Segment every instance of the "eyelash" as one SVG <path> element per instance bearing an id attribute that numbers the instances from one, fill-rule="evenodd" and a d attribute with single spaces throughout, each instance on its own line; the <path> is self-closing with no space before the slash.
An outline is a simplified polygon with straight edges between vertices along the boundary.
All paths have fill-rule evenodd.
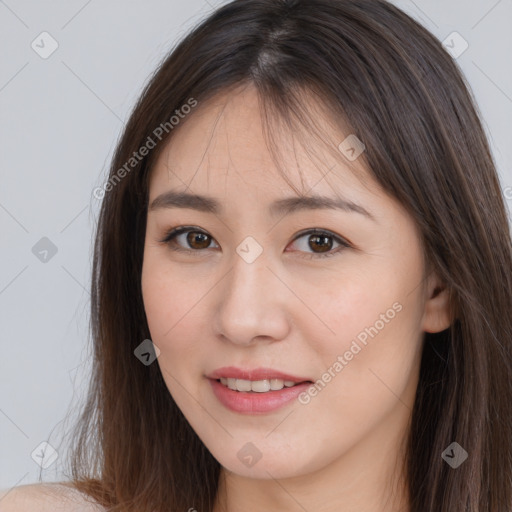
<path id="1" fill-rule="evenodd" d="M 324 253 L 311 253 L 307 256 L 300 256 L 308 259 L 332 257 L 345 249 L 352 247 L 347 241 L 331 232 L 330 231 L 314 228 L 309 230 L 301 232 L 298 235 L 292 242 L 307 235 L 326 235 L 334 239 L 341 246 Z M 179 235 L 184 233 L 193 232 L 206 235 L 207 236 L 214 240 L 208 233 L 191 226 L 180 226 L 169 230 L 163 239 L 158 241 L 169 246 L 171 250 L 181 252 L 190 253 L 196 253 L 195 256 L 207 249 L 187 249 L 176 245 L 175 238 Z"/>

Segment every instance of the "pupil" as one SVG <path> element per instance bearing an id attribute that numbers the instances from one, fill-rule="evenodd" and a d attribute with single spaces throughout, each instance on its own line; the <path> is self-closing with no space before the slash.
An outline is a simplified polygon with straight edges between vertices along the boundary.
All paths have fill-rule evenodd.
<path id="1" fill-rule="evenodd" d="M 316 235 L 312 235 L 312 239 L 315 241 L 313 243 L 317 244 L 319 239 L 321 242 L 320 243 L 328 244 L 320 247 L 320 252 L 326 252 L 330 250 L 331 248 L 332 243 L 326 242 L 331 239 L 330 238 L 329 236 Z M 310 242 L 310 246 L 313 250 L 315 248 L 313 247 Z"/>
<path id="2" fill-rule="evenodd" d="M 209 244 L 207 235 L 203 233 L 199 233 L 189 232 L 188 237 L 187 235 L 187 240 L 191 247 L 200 248 L 207 248 Z M 206 244 L 201 245 L 201 243 L 199 240 L 199 247 L 196 246 L 195 243 L 199 238 L 203 237 L 203 242 L 206 242 Z"/>

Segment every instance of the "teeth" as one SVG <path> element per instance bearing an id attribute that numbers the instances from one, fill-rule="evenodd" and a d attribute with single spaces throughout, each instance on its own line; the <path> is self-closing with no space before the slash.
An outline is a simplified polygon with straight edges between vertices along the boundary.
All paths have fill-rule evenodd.
<path id="1" fill-rule="evenodd" d="M 270 389 L 273 390 L 278 390 L 282 389 L 284 385 L 284 381 L 281 379 L 270 379 Z"/>
<path id="2" fill-rule="evenodd" d="M 246 382 L 250 385 L 251 391 L 258 392 L 266 392 L 270 390 L 271 389 L 269 380 L 254 381 L 250 381 L 238 380 L 237 378 L 237 384 L 240 382 Z"/>
<path id="3" fill-rule="evenodd" d="M 295 386 L 296 382 L 279 379 L 267 379 L 256 381 L 251 381 L 243 379 L 227 378 L 220 378 L 221 383 L 231 389 L 236 391 L 253 392 L 266 392 L 272 390 L 280 390 L 286 387 L 290 387 Z"/>
<path id="4" fill-rule="evenodd" d="M 252 386 L 250 381 L 246 380 L 237 379 L 236 378 L 235 383 L 236 390 L 241 391 L 246 391 L 244 392 L 250 391 L 252 390 Z"/>

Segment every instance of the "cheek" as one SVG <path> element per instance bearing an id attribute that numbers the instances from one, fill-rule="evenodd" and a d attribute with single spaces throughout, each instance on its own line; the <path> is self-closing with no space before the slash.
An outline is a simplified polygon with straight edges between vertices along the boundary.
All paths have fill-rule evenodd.
<path id="1" fill-rule="evenodd" d="M 160 352 L 156 362 L 159 366 L 164 381 L 169 392 L 182 411 L 189 411 L 191 405 L 189 393 L 197 394 L 193 387 L 197 384 L 191 377 L 191 366 L 197 363 L 197 352 L 185 334 L 192 338 L 193 334 L 186 330 L 191 313 L 191 305 L 198 301 L 192 288 L 183 285 L 158 259 L 148 256 L 144 263 L 141 284 L 145 311 L 151 338 L 154 344 L 159 348 Z"/>
<path id="2" fill-rule="evenodd" d="M 178 272 L 176 267 L 171 266 L 165 256 L 149 250 L 144 260 L 141 283 L 145 312 L 152 340 L 160 350 L 158 361 L 169 389 L 174 396 L 176 385 L 172 375 L 180 382 L 187 383 L 193 374 L 192 369 L 200 364 L 198 354 L 202 354 L 201 348 L 205 342 L 207 317 L 202 307 L 206 293 L 212 285 L 205 277 L 188 275 L 187 272 Z"/>
<path id="3" fill-rule="evenodd" d="M 371 340 L 386 339 L 388 344 L 398 343 L 411 333 L 393 333 L 407 316 L 412 333 L 412 326 L 418 322 L 419 318 L 415 296 L 410 293 L 411 283 L 418 269 L 412 268 L 403 272 L 398 279 L 392 266 L 381 260 L 379 266 L 372 264 L 348 267 L 344 270 L 324 276 L 314 282 L 306 282 L 303 276 L 294 285 L 297 295 L 308 299 L 303 301 L 310 311 L 304 311 L 301 315 L 295 314 L 295 318 L 301 320 L 300 329 L 309 334 L 309 344 L 314 343 L 316 353 L 327 355 L 342 354 L 350 348 L 355 340 L 363 347 L 369 346 Z"/>
<path id="4" fill-rule="evenodd" d="M 348 406 L 352 415 L 344 420 L 348 422 L 369 418 L 372 411 L 384 410 L 392 405 L 402 393 L 409 393 L 408 388 L 414 380 L 421 353 L 422 332 L 420 328 L 423 309 L 421 293 L 421 267 L 409 252 L 407 259 L 380 260 L 378 265 L 365 265 L 365 274 L 356 271 L 338 274 L 337 278 L 318 283 L 317 291 L 309 295 L 309 299 L 319 313 L 319 321 L 309 315 L 298 328 L 304 332 L 309 333 L 308 342 L 314 354 L 320 357 L 323 367 L 320 371 L 320 382 L 313 394 L 325 397 L 317 403 L 325 401 L 341 405 L 332 409 L 334 415 L 345 416 L 342 409 Z M 311 401 L 318 400 L 311 395 Z"/>
<path id="5" fill-rule="evenodd" d="M 141 284 L 144 306 L 149 327 L 153 337 L 163 343 L 172 338 L 176 330 L 178 330 L 181 324 L 186 323 L 189 315 L 204 293 L 200 280 L 191 281 L 183 271 L 179 272 L 175 266 L 171 265 L 166 255 L 150 248 L 145 254 L 142 271 Z"/>
<path id="6" fill-rule="evenodd" d="M 174 303 L 172 296 L 173 292 L 168 280 L 159 271 L 158 266 L 145 262 L 143 266 L 142 279 L 141 284 L 145 311 L 151 335 L 154 342 L 160 341 L 164 338 L 167 331 L 172 328 L 173 322 L 172 314 L 173 308 L 169 306 Z"/>

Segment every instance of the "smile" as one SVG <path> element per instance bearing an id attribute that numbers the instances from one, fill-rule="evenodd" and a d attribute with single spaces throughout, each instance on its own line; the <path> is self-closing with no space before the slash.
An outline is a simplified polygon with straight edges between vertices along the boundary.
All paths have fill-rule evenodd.
<path id="1" fill-rule="evenodd" d="M 220 383 L 234 391 L 263 393 L 271 391 L 277 391 L 282 389 L 285 387 L 294 387 L 297 383 L 292 381 L 280 379 L 268 379 L 253 381 L 243 379 L 229 378 L 220 378 Z"/>

